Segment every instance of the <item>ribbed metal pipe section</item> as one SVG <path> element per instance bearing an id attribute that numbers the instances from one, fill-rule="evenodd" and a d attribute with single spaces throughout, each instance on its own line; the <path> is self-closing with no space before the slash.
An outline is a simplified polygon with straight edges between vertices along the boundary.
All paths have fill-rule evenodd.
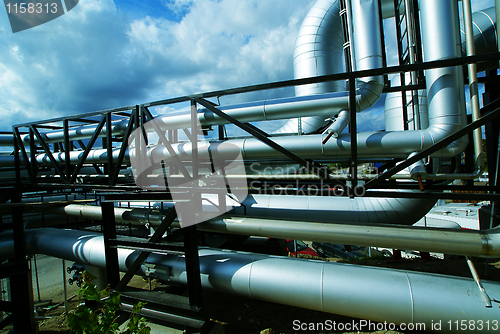
<path id="1" fill-rule="evenodd" d="M 397 324 L 425 323 L 426 329 L 432 331 L 432 324 L 441 321 L 441 332 L 457 332 L 450 329 L 448 321 L 453 323 L 457 320 L 492 322 L 499 320 L 500 311 L 498 307 L 486 308 L 475 282 L 471 279 L 398 270 L 384 269 L 346 264 L 330 263 L 243 253 L 201 249 L 200 254 L 200 264 L 203 287 L 246 297 L 364 319 Z M 163 262 L 158 258 L 153 261 L 170 269 L 170 282 L 186 284 L 186 274 L 183 258 L 170 256 L 164 258 Z M 487 292 L 493 299 L 500 297 L 500 283 L 482 281 Z M 489 332 L 495 332 L 492 327 Z"/>
<path id="2" fill-rule="evenodd" d="M 500 310 L 497 306 L 486 308 L 475 282 L 471 279 L 406 271 L 309 260 L 207 249 L 199 249 L 202 287 L 246 297 L 364 319 L 397 324 L 426 323 L 425 330 L 432 330 L 432 325 L 441 320 L 441 332 L 451 332 L 449 324 L 464 320 L 491 324 L 500 318 Z M 46 229 L 26 230 L 28 254 L 39 253 L 104 268 L 104 247 L 103 238 L 95 233 L 80 231 Z M 176 284 L 187 284 L 187 278 L 184 257 L 152 254 L 145 260 L 160 269 L 156 275 L 160 279 Z M 124 271 L 137 255 L 128 250 L 118 249 L 120 270 Z M 500 300 L 500 284 L 496 282 L 481 281 L 491 299 Z M 4 256 L 12 240 L 0 234 L 0 255 Z M 497 329 L 483 327 L 481 332 L 492 333 Z"/>
<path id="3" fill-rule="evenodd" d="M 198 230 L 223 233 L 268 237 L 281 239 L 302 240 L 363 246 L 382 247 L 396 249 L 407 249 L 457 255 L 489 257 L 500 257 L 500 229 L 484 230 L 469 230 L 429 227 L 397 226 L 344 223 L 337 221 L 333 223 L 321 223 L 280 220 L 233 217 L 222 216 L 197 225 Z"/>

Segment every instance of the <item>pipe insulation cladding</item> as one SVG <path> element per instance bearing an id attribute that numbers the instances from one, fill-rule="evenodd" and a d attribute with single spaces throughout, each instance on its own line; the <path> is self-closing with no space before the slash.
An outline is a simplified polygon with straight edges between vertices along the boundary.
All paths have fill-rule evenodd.
<path id="1" fill-rule="evenodd" d="M 492 326 L 500 320 L 500 308 L 495 304 L 487 309 L 474 280 L 450 276 L 319 261 L 201 248 L 199 254 L 202 287 L 217 291 L 272 302 L 369 320 L 396 324 L 425 323 L 425 330 L 432 330 L 435 322 L 441 322 L 440 332 L 454 332 L 455 320 L 487 324 L 480 332 L 491 333 L 498 332 Z M 26 231 L 26 245 L 28 254 L 44 254 L 102 268 L 105 264 L 104 245 L 103 237 L 93 232 L 45 228 Z M 175 284 L 186 284 L 187 280 L 184 256 L 151 254 L 146 261 L 157 269 L 156 278 Z M 125 271 L 139 253 L 119 248 L 118 253 L 120 270 Z M 0 236 L 0 258 L 8 257 L 13 250 L 12 235 L 3 232 Z M 500 300 L 500 282 L 482 281 L 483 286 L 494 302 Z M 471 327 L 469 332 L 475 332 Z"/>

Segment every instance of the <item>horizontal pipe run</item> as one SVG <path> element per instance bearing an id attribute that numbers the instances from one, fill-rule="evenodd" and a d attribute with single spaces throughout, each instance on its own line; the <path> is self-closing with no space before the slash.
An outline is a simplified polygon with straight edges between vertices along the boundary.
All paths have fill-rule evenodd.
<path id="1" fill-rule="evenodd" d="M 398 324 L 420 324 L 420 329 L 447 333 L 456 331 L 453 327 L 456 321 L 471 321 L 492 324 L 500 320 L 500 310 L 497 306 L 486 308 L 473 279 L 416 272 L 292 258 L 201 248 L 199 254 L 202 287 L 240 296 L 374 321 Z M 84 231 L 46 229 L 26 230 L 26 243 L 29 254 L 44 254 L 99 267 L 105 267 L 103 237 L 96 233 Z M 181 256 L 152 254 L 147 258 L 146 263 L 155 270 L 150 276 L 175 284 L 186 284 L 185 258 Z M 120 271 L 126 271 L 139 253 L 118 248 Z M 499 282 L 483 281 L 483 286 L 493 301 L 500 301 L 500 286 Z M 0 234 L 1 255 L 4 256 L 9 244 L 13 244 L 12 235 Z M 495 333 L 496 329 L 482 327 L 481 333 Z M 440 328 L 433 327 L 437 322 L 441 324 Z M 475 331 L 472 327 L 468 332 Z M 137 274 L 143 274 L 142 269 Z"/>
<path id="2" fill-rule="evenodd" d="M 500 228 L 482 231 L 440 228 L 428 228 L 408 226 L 392 226 L 345 223 L 321 223 L 233 217 L 229 218 L 216 218 L 198 225 L 198 230 L 223 233 L 269 237 L 282 239 L 303 240 L 320 242 L 401 249 L 405 249 L 459 255 L 490 257 L 500 257 Z"/>
<path id="3" fill-rule="evenodd" d="M 425 324 L 425 330 L 446 333 L 455 333 L 455 321 L 497 323 L 500 316 L 500 307 L 486 308 L 473 279 L 400 270 L 376 268 L 347 264 L 224 251 L 209 249 L 200 249 L 200 263 L 202 287 L 245 297 L 364 319 L 395 324 Z M 155 257 L 147 260 L 157 264 L 159 268 L 170 268 L 169 282 L 186 285 L 186 273 L 183 259 L 179 257 L 169 256 L 162 259 Z M 484 288 L 496 301 L 500 295 L 500 283 L 483 281 Z M 484 332 L 495 333 L 496 329 L 491 327 L 480 331 L 476 328 L 470 328 L 469 332 Z M 440 328 L 434 327 L 437 322 L 441 323 Z"/>
<path id="4" fill-rule="evenodd" d="M 324 223 L 244 217 L 232 217 L 225 215 L 196 225 L 200 231 L 278 238 L 282 239 L 305 240 L 320 242 L 348 244 L 354 245 L 416 250 L 440 253 L 459 255 L 489 257 L 500 257 L 500 228 L 488 230 L 459 230 L 440 228 L 428 228 L 408 226 L 396 226 L 368 224 L 346 222 Z M 162 213 L 157 210 L 115 207 L 115 218 L 117 222 L 131 222 L 142 224 L 148 223 L 155 227 L 161 223 Z M 50 209 L 50 213 L 84 217 L 98 220 L 102 218 L 100 206 L 90 205 L 70 204 L 63 207 Z M 178 226 L 175 222 L 173 226 Z"/>

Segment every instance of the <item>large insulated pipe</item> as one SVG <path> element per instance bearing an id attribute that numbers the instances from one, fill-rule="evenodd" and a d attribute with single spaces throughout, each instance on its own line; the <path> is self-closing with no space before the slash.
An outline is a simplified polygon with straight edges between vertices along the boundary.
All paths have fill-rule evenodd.
<path id="1" fill-rule="evenodd" d="M 486 308 L 474 280 L 457 277 L 337 263 L 207 249 L 199 249 L 202 287 L 241 296 L 369 320 L 396 324 L 423 324 L 421 330 L 444 332 L 456 332 L 455 326 L 462 321 L 489 324 L 488 328 L 482 327 L 481 332 L 496 333 L 500 311 L 497 306 Z M 68 231 L 48 229 L 26 230 L 28 254 L 41 253 L 99 267 L 105 266 L 103 238 L 95 233 L 80 231 Z M 151 254 L 146 261 L 158 269 L 153 275 L 175 284 L 186 284 L 185 257 Z M 118 249 L 120 270 L 125 270 L 138 255 L 129 250 Z M 492 300 L 500 300 L 500 283 L 482 280 L 483 286 Z M 5 257 L 13 238 L 6 238 L 6 233 L 0 235 L 0 255 Z M 479 329 L 471 327 L 466 328 L 471 332 Z"/>
<path id="2" fill-rule="evenodd" d="M 475 282 L 471 279 L 398 270 L 392 270 L 346 264 L 319 262 L 307 260 L 243 253 L 203 249 L 200 252 L 200 264 L 203 287 L 246 297 L 364 319 L 397 324 L 425 324 L 425 331 L 456 332 L 455 321 L 477 321 L 497 323 L 500 315 L 499 307 L 486 308 Z M 186 284 L 186 272 L 183 258 L 170 256 L 164 258 L 164 263 L 157 257 L 153 261 L 162 267 L 170 268 L 170 282 Z M 482 281 L 484 288 L 492 298 L 498 298 L 500 294 L 500 283 Z M 490 328 L 482 330 L 493 333 L 498 329 Z M 441 323 L 439 329 L 435 327 L 435 323 Z M 471 326 L 469 333 L 477 330 Z"/>
<path id="3" fill-rule="evenodd" d="M 342 28 L 340 13 L 340 6 L 339 1 L 323 0 L 318 0 L 309 11 L 300 28 L 295 45 L 293 58 L 294 74 L 294 78 L 298 79 L 344 72 L 342 47 L 343 43 Z M 345 82 L 335 81 L 321 83 L 294 87 L 296 96 L 303 96 L 333 92 L 345 91 Z M 301 118 L 302 133 L 310 133 L 315 131 L 325 125 L 325 116 L 313 116 Z M 291 119 L 273 133 L 277 134 L 286 133 L 296 133 L 298 130 L 298 119 Z"/>
<path id="4" fill-rule="evenodd" d="M 472 24 L 474 45 L 476 54 L 484 54 L 498 51 L 497 46 L 498 42 L 497 38 L 495 6 L 477 11 L 472 14 Z M 478 68 L 478 71 L 483 71 L 499 67 L 498 62 L 494 61 L 492 62 L 481 62 L 477 64 Z M 462 46 L 461 47 L 463 56 L 467 56 L 467 38 L 465 37 L 466 33 L 465 28 L 461 33 Z"/>
<path id="5" fill-rule="evenodd" d="M 298 35 L 294 51 L 294 75 L 296 79 L 339 73 L 344 72 L 342 24 L 340 12 L 340 0 L 318 0 L 311 9 L 304 20 Z M 365 70 L 383 67 L 382 56 L 382 38 L 377 27 L 380 22 L 378 2 L 356 1 L 349 1 L 347 5 L 351 7 L 352 17 L 348 17 L 353 38 L 350 42 L 354 53 L 354 67 L 358 70 Z M 370 107 L 380 98 L 383 87 L 383 80 L 381 76 L 358 79 L 358 89 L 357 94 L 361 97 L 358 101 L 358 112 Z M 297 96 L 305 96 L 345 90 L 345 82 L 332 81 L 322 83 L 299 86 L 295 88 Z M 314 116 L 302 118 L 302 131 L 309 134 L 326 125 L 325 117 Z M 292 119 L 273 133 L 296 133 L 298 126 L 298 119 Z M 331 117 L 339 113 L 336 109 Z"/>
<path id="6" fill-rule="evenodd" d="M 387 94 L 385 101 L 384 113 L 385 127 L 386 131 L 404 131 L 404 121 L 402 103 L 402 92 L 393 92 Z M 408 128 L 416 130 L 426 129 L 429 124 L 426 90 L 418 90 L 418 115 L 414 115 L 409 105 L 407 111 Z M 391 86 L 400 86 L 401 76 L 397 74 L 391 78 Z M 406 101 L 412 101 L 413 97 L 412 91 L 406 91 Z M 412 81 L 408 72 L 405 76 L 405 85 L 409 85 Z M 418 120 L 413 119 L 415 116 L 419 118 Z M 415 125 L 420 124 L 420 129 Z"/>
<path id="7" fill-rule="evenodd" d="M 412 225 L 434 206 L 435 201 L 430 199 L 387 198 L 359 197 L 352 199 L 344 197 L 326 196 L 314 196 L 316 189 L 304 190 L 303 196 L 286 195 L 286 189 L 277 190 L 275 195 L 251 194 L 241 204 L 233 201 L 227 201 L 228 206 L 231 206 L 230 213 L 234 215 L 273 219 L 283 219 L 322 222 L 328 223 L 341 221 L 352 222 L 383 223 L 387 224 Z M 218 199 L 214 196 L 211 200 L 218 204 Z M 313 195 L 307 197 L 308 192 Z"/>
<path id="8" fill-rule="evenodd" d="M 394 198 L 383 198 L 361 197 L 354 199 L 332 196 L 313 196 L 319 189 L 304 190 L 301 196 L 281 194 L 272 195 L 256 194 L 249 195 L 241 203 L 227 197 L 226 201 L 227 209 L 232 215 L 243 217 L 251 217 L 263 219 L 280 219 L 326 223 L 338 222 L 353 223 L 375 223 L 399 225 L 412 225 L 433 207 L 435 200 L 428 199 Z M 54 208 L 49 208 L 51 214 L 67 214 L 75 216 L 81 216 L 93 219 L 100 219 L 101 215 L 100 206 L 73 204 L 64 207 Z M 146 209 L 140 212 L 136 209 L 132 215 L 127 208 L 120 208 L 115 208 L 116 217 L 117 221 L 131 221 L 153 213 L 149 219 L 157 221 L 161 218 L 156 212 Z M 219 203 L 218 196 L 213 194 L 203 194 L 203 212 L 217 212 Z M 154 203 L 153 208 L 157 209 L 161 208 L 165 209 L 175 206 L 171 201 L 163 203 Z M 285 192 L 281 189 L 276 192 Z"/>

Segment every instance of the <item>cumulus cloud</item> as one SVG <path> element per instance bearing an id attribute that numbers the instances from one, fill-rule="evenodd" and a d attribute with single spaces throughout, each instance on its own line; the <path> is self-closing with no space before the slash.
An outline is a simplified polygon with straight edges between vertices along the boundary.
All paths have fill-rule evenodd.
<path id="1" fill-rule="evenodd" d="M 295 39 L 301 22 L 315 0 L 161 0 L 141 4 L 137 1 L 81 0 L 73 10 L 55 20 L 34 28 L 13 34 L 9 26 L 6 11 L 0 11 L 0 42 L 3 48 L 0 54 L 0 114 L 3 120 L 0 130 L 8 130 L 14 124 L 117 107 L 201 92 L 293 78 L 292 55 Z M 270 98 L 294 94 L 292 89 L 276 90 L 221 98 L 223 104 Z M 492 0 L 473 1 L 474 6 L 489 6 Z M 137 7 L 126 9 L 125 4 L 136 3 Z"/>
<path id="2" fill-rule="evenodd" d="M 296 0 L 261 1 L 257 0 L 188 0 L 162 1 L 163 8 L 178 11 L 182 16 L 179 21 L 172 17 L 132 16 L 121 10 L 110 0 L 83 0 L 71 11 L 57 19 L 35 28 L 12 35 L 5 12 L 0 13 L 0 40 L 4 50 L 0 54 L 0 97 L 3 102 L 0 112 L 4 120 L 2 130 L 9 129 L 12 124 L 140 103 L 198 92 L 293 78 L 292 57 L 294 41 L 302 19 L 312 1 Z"/>

